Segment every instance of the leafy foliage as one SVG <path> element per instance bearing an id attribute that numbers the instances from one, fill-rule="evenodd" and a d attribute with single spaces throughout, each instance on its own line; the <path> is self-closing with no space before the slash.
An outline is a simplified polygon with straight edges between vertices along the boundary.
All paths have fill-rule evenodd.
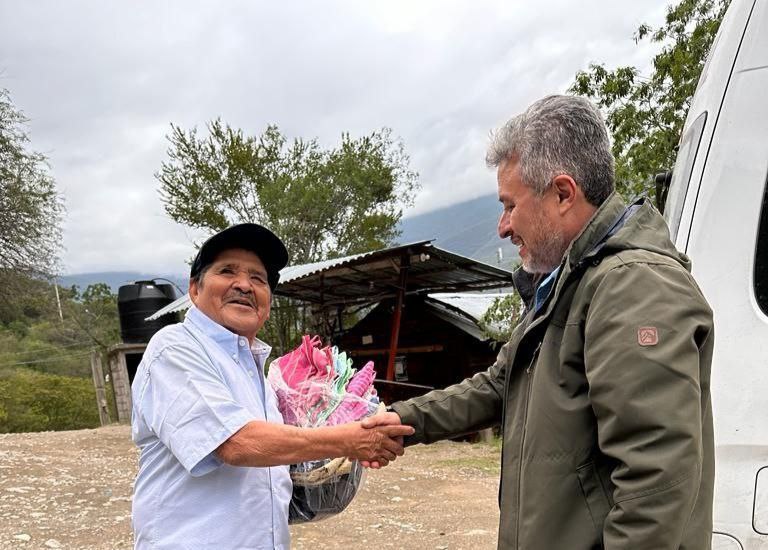
<path id="1" fill-rule="evenodd" d="M 33 274 L 49 274 L 56 271 L 57 255 L 60 245 L 60 223 L 63 210 L 63 202 L 56 190 L 54 181 L 49 172 L 45 155 L 28 150 L 29 138 L 25 127 L 26 117 L 13 105 L 8 90 L 0 89 L 0 269 Z M 0 297 L 6 299 L 10 294 L 2 291 L 6 286 L 0 283 Z"/>
<path id="2" fill-rule="evenodd" d="M 91 428 L 99 426 L 99 419 L 94 388 L 91 379 L 44 374 L 24 369 L 19 369 L 0 378 L 0 433 Z"/>
<path id="3" fill-rule="evenodd" d="M 208 135 L 202 138 L 195 129 L 186 131 L 174 125 L 168 137 L 171 147 L 157 177 L 161 184 L 160 194 L 168 215 L 178 223 L 215 232 L 235 223 L 254 222 L 267 226 L 283 239 L 293 264 L 302 264 L 386 247 L 397 235 L 397 225 L 404 207 L 411 204 L 418 186 L 416 173 L 409 169 L 409 160 L 400 141 L 393 138 L 390 130 L 384 129 L 356 139 L 345 133 L 339 145 L 325 150 L 316 140 L 295 139 L 291 142 L 273 125 L 257 136 L 249 136 L 217 119 L 207 125 Z M 307 310 L 285 298 L 275 298 L 271 317 L 260 336 L 275 346 L 275 353 L 283 354 L 296 345 L 300 336 L 310 324 L 323 326 L 329 323 L 312 317 Z"/>
<path id="4" fill-rule="evenodd" d="M 89 284 L 81 294 L 76 286 L 69 290 L 69 298 L 64 303 L 64 310 L 65 320 L 69 321 L 66 331 L 62 330 L 62 335 L 66 334 L 71 341 L 89 341 L 91 346 L 105 350 L 120 340 L 119 321 L 117 306 L 117 298 L 108 285 L 103 283 Z"/>
<path id="5" fill-rule="evenodd" d="M 0 324 L 8 325 L 13 322 L 21 323 L 28 328 L 32 323 L 45 319 L 53 319 L 57 314 L 55 295 L 52 287 L 47 281 L 19 273 L 13 269 L 0 269 L 0 287 L 4 288 L 4 293 L 0 298 Z"/>
<path id="6" fill-rule="evenodd" d="M 517 293 L 512 293 L 495 299 L 492 305 L 479 320 L 479 325 L 484 335 L 498 342 L 505 342 L 510 339 L 512 331 L 521 318 L 524 310 L 521 298 Z"/>
<path id="7" fill-rule="evenodd" d="M 270 126 L 259 136 L 248 136 L 216 119 L 208 125 L 208 138 L 198 137 L 196 128 L 186 132 L 179 127 L 171 126 L 169 161 L 163 163 L 157 176 L 161 184 L 161 198 L 170 217 L 179 223 L 216 232 L 234 223 L 255 222 L 268 226 L 283 239 L 294 263 L 306 263 L 379 248 L 388 244 L 396 235 L 396 225 L 402 214 L 403 207 L 410 204 L 417 186 L 415 173 L 408 169 L 408 158 L 401 143 L 394 141 L 389 130 L 384 129 L 358 139 L 343 133 L 339 147 L 324 150 L 316 140 L 295 139 L 290 144 L 275 126 Z"/>
<path id="8" fill-rule="evenodd" d="M 92 350 L 102 351 L 118 341 L 119 331 L 116 298 L 105 284 L 91 285 L 81 292 L 75 286 L 71 289 L 59 288 L 63 317 L 60 319 L 53 286 L 45 281 L 18 273 L 6 274 L 6 278 L 16 291 L 7 302 L 0 303 L 0 432 L 75 429 L 98 426 L 99 420 L 90 367 L 90 357 Z M 107 392 L 108 402 L 113 396 Z"/>
<path id="9" fill-rule="evenodd" d="M 59 317 L 54 288 L 48 282 L 16 274 L 8 277 L 16 289 L 22 290 L 0 305 L 0 375 L 21 367 L 53 374 L 90 377 L 89 353 L 94 348 L 103 351 L 119 340 L 119 323 L 115 296 L 105 284 L 90 285 L 81 293 L 77 288 L 59 289 L 63 318 Z"/>
<path id="10" fill-rule="evenodd" d="M 578 73 L 569 92 L 591 98 L 606 112 L 606 121 L 613 139 L 613 152 L 616 159 L 617 189 L 628 198 L 642 194 L 650 195 L 654 192 L 650 183 L 655 173 L 673 166 L 676 155 L 676 148 L 695 88 L 729 1 L 725 0 L 682 0 L 675 5 L 668 7 L 665 23 L 658 30 L 644 24 L 636 30 L 635 41 L 649 40 L 660 45 L 661 51 L 653 58 L 653 72 L 648 78 L 641 76 L 637 68 L 625 66 L 610 70 L 599 64 L 591 64 L 588 70 Z"/>

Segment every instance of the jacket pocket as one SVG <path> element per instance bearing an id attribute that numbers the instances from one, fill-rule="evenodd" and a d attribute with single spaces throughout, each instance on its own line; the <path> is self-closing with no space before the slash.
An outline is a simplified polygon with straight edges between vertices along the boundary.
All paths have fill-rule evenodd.
<path id="1" fill-rule="evenodd" d="M 604 490 L 593 462 L 590 462 L 578 468 L 576 472 L 582 493 L 589 513 L 593 522 L 596 532 L 601 543 L 603 539 L 603 530 L 604 522 L 611 508 L 611 504 Z"/>

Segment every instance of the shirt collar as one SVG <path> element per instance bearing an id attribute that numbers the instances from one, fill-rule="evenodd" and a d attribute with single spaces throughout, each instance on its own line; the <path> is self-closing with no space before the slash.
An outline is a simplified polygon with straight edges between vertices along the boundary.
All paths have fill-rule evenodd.
<path id="1" fill-rule="evenodd" d="M 555 269 L 541 281 L 535 291 L 534 310 L 538 310 L 550 293 L 559 272 L 560 268 L 559 266 Z"/>
<path id="2" fill-rule="evenodd" d="M 185 318 L 185 323 L 193 326 L 224 349 L 229 354 L 237 353 L 239 338 L 245 338 L 234 333 L 225 327 L 215 322 L 193 305 L 187 312 Z M 271 352 L 272 347 L 255 337 L 250 349 L 253 355 L 262 359 L 266 359 Z"/>

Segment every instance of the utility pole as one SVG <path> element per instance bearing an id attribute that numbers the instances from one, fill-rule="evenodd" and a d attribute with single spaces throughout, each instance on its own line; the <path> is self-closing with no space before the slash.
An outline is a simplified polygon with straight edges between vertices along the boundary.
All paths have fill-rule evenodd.
<path id="1" fill-rule="evenodd" d="M 55 293 L 60 320 L 63 324 L 63 315 L 58 287 L 57 279 L 54 276 L 54 280 L 53 282 Z"/>

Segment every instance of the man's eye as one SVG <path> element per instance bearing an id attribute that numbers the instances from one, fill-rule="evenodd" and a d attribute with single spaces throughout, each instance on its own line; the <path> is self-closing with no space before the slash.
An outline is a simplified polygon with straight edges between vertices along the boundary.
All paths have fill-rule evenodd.
<path id="1" fill-rule="evenodd" d="M 251 276 L 251 280 L 254 281 L 261 283 L 265 283 L 266 279 L 263 275 L 259 274 L 252 274 Z"/>
<path id="2" fill-rule="evenodd" d="M 220 273 L 225 274 L 231 274 L 234 272 L 231 268 L 225 267 L 219 270 Z"/>

